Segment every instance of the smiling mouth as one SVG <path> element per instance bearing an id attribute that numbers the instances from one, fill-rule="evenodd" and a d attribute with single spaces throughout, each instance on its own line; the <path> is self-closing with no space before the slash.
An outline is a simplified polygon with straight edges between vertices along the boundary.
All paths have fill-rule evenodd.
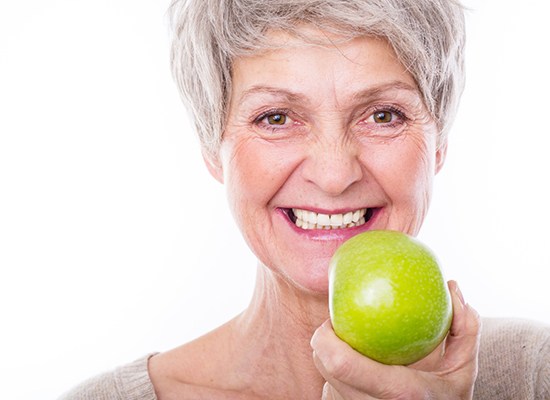
<path id="1" fill-rule="evenodd" d="M 374 209 L 370 208 L 364 208 L 340 214 L 324 214 L 302 209 L 293 208 L 288 210 L 288 215 L 291 221 L 298 227 L 302 229 L 320 229 L 324 230 L 353 228 L 364 224 L 369 221 L 373 214 Z"/>

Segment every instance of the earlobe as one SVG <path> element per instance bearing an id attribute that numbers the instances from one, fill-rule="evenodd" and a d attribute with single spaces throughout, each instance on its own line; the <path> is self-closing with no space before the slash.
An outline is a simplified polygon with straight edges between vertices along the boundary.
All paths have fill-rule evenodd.
<path id="1" fill-rule="evenodd" d="M 436 151 L 436 157 L 435 172 L 436 174 L 440 171 L 443 166 L 444 165 L 447 153 L 447 145 L 448 143 L 446 139 L 445 139 L 443 143 L 441 143 Z"/>
<path id="2" fill-rule="evenodd" d="M 210 174 L 219 182 L 223 184 L 224 180 L 223 170 L 219 154 L 213 154 L 204 149 L 202 151 L 202 156 L 206 166 Z"/>

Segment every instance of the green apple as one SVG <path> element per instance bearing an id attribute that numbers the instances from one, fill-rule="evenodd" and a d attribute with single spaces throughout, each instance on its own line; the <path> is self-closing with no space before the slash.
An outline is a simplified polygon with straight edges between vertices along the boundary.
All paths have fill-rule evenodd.
<path id="1" fill-rule="evenodd" d="M 435 349 L 447 335 L 452 319 L 452 305 L 449 291 L 436 258 L 432 252 L 415 238 L 400 232 L 379 230 L 361 233 L 344 242 L 331 258 L 329 278 L 329 302 L 330 316 L 335 333 L 352 347 L 369 358 L 387 364 L 407 365 L 422 359 Z"/>

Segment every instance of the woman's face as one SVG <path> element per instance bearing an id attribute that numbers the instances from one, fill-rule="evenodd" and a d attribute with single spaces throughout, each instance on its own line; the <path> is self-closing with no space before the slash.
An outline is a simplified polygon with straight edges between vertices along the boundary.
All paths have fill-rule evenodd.
<path id="1" fill-rule="evenodd" d="M 210 170 L 226 187 L 231 210 L 248 244 L 262 263 L 297 287 L 314 292 L 326 293 L 329 260 L 337 247 L 348 238 L 366 230 L 387 229 L 416 234 L 425 216 L 430 198 L 433 177 L 443 162 L 445 145 L 436 150 L 437 128 L 425 108 L 413 78 L 399 62 L 387 42 L 370 37 L 359 38 L 336 45 L 312 45 L 282 33 L 271 33 L 274 49 L 235 60 L 229 111 L 219 159 L 210 161 Z M 309 34 L 325 40 L 329 37 L 318 30 L 306 30 Z M 338 37 L 330 37 L 334 43 Z"/>

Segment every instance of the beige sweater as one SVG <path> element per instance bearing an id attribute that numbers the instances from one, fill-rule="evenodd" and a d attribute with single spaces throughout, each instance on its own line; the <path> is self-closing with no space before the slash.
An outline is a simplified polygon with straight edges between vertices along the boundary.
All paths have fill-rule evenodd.
<path id="1" fill-rule="evenodd" d="M 479 358 L 479 372 L 474 391 L 474 400 L 550 400 L 550 326 L 522 320 L 484 319 Z M 150 355 L 129 364 L 120 367 L 112 371 L 86 381 L 61 397 L 60 400 L 156 400 L 155 392 L 147 372 L 147 363 Z"/>

